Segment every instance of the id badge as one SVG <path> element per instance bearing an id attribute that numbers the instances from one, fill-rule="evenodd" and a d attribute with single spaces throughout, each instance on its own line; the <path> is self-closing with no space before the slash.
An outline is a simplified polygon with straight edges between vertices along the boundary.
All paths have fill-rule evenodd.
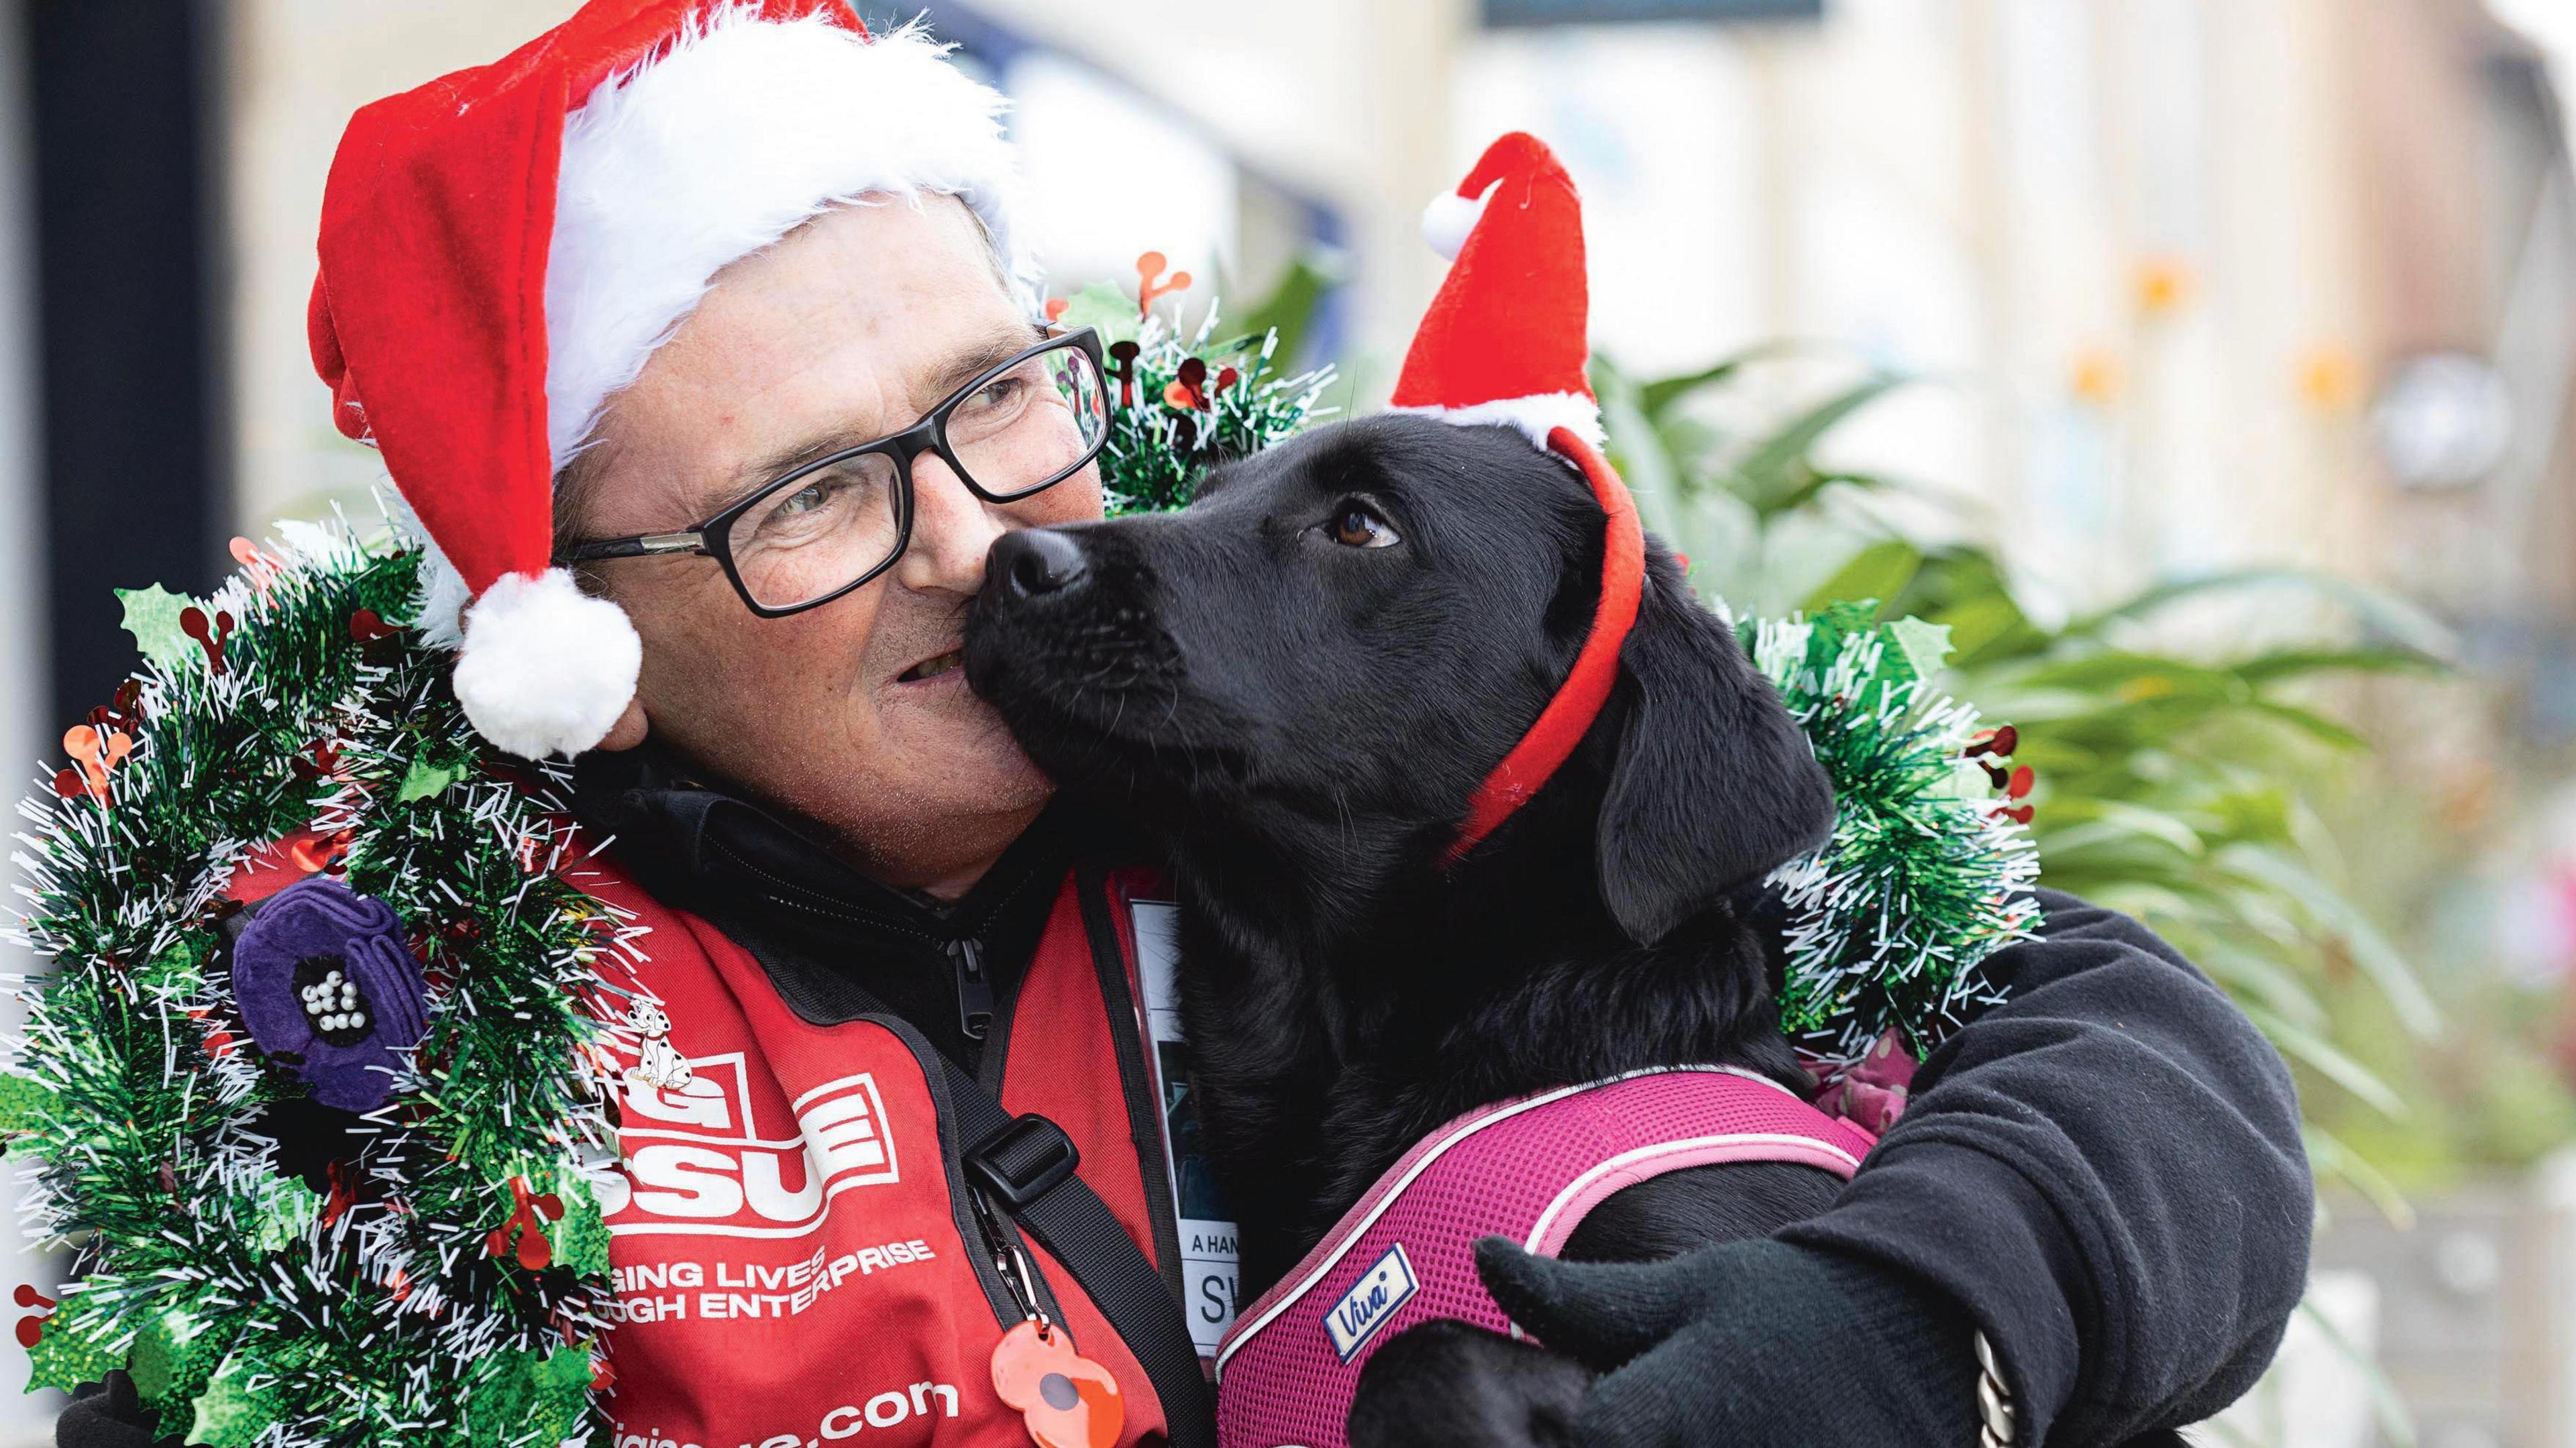
<path id="1" fill-rule="evenodd" d="M 1234 1217 L 1222 1200 L 1200 1143 L 1199 1125 L 1190 1093 L 1190 1056 L 1181 1025 L 1176 985 L 1178 907 L 1171 902 L 1138 900 L 1131 904 L 1140 980 L 1157 1096 L 1161 1109 L 1168 1181 L 1171 1185 L 1182 1266 L 1184 1308 L 1194 1343 L 1201 1356 L 1210 1360 L 1235 1316 L 1239 1256 Z"/>

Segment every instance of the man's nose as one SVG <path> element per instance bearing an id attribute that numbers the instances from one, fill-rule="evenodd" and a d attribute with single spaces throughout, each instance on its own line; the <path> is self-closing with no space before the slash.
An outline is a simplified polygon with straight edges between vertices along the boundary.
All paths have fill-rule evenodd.
<path id="1" fill-rule="evenodd" d="M 934 454 L 924 453 L 912 464 L 916 514 L 911 539 L 898 575 L 907 588 L 972 593 L 981 581 L 987 548 L 1013 526 L 1002 510 L 979 499 Z"/>
<path id="2" fill-rule="evenodd" d="M 1079 543 L 1065 534 L 1048 529 L 1034 528 L 1006 533 L 992 544 L 986 563 L 986 590 L 1012 602 L 1068 592 L 1080 588 L 1088 576 L 1087 560 Z"/>

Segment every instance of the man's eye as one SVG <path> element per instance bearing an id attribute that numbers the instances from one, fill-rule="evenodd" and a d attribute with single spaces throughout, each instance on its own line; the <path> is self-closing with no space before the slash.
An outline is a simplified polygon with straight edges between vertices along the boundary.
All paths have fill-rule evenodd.
<path id="1" fill-rule="evenodd" d="M 1326 530 L 1334 541 L 1342 546 L 1358 548 L 1386 548 L 1400 542 L 1400 536 L 1382 516 L 1367 504 L 1356 499 L 1346 499 L 1337 508 Z"/>
<path id="2" fill-rule="evenodd" d="M 1005 412 L 1019 406 L 1027 388 L 1027 381 L 1014 375 L 1006 375 L 985 385 L 966 398 L 957 411 L 964 413 L 982 413 Z"/>

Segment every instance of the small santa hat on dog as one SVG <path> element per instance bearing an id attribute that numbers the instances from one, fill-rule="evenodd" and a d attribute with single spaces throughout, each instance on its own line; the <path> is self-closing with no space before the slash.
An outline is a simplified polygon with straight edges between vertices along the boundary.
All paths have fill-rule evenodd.
<path id="1" fill-rule="evenodd" d="M 348 125 L 328 177 L 309 320 L 311 349 L 342 433 L 372 443 L 433 546 L 431 599 L 420 620 L 433 641 L 461 644 L 454 685 L 471 723 L 495 745 L 526 758 L 579 753 L 603 739 L 633 698 L 642 649 L 629 620 L 552 564 L 554 479 L 589 440 L 602 410 L 692 311 L 717 272 L 834 205 L 872 196 L 955 195 L 973 209 L 1024 291 L 1036 280 L 1012 223 L 1013 167 L 998 121 L 1003 99 L 947 63 L 944 48 L 910 27 L 874 38 L 844 0 L 597 0 L 507 57 L 362 108 Z"/>
<path id="2" fill-rule="evenodd" d="M 1392 410 L 1426 413 L 1465 424 L 1502 423 L 1515 426 L 1544 448 L 1549 431 L 1563 425 L 1597 446 L 1603 438 L 1598 406 L 1587 381 L 1588 293 L 1580 202 L 1572 181 L 1547 145 L 1527 133 L 1513 132 L 1494 140 L 1454 192 L 1436 197 L 1421 222 L 1426 240 L 1453 265 L 1413 339 L 1390 402 Z"/>
<path id="3" fill-rule="evenodd" d="M 1588 297 L 1580 203 L 1571 179 L 1544 142 L 1516 131 L 1494 141 L 1455 191 L 1433 200 L 1424 217 L 1424 236 L 1453 264 L 1413 340 L 1391 400 L 1391 410 L 1424 414 L 1455 425 L 1508 425 L 1575 467 L 1606 515 L 1602 581 L 1591 628 L 1566 678 L 1527 733 L 1487 777 L 1473 798 L 1449 856 L 1462 858 L 1540 789 L 1566 761 L 1600 714 L 1617 682 L 1620 650 L 1640 611 L 1644 581 L 1643 533 L 1634 501 L 1599 449 L 1604 437 L 1597 402 L 1588 385 Z"/>

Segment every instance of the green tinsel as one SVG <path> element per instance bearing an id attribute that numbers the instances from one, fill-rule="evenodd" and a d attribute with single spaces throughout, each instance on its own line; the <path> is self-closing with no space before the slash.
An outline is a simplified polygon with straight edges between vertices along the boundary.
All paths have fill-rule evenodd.
<path id="1" fill-rule="evenodd" d="M 637 932 L 552 873 L 569 849 L 560 770 L 501 759 L 473 735 L 447 685 L 451 657 L 408 631 L 360 642 L 373 620 L 405 621 L 418 604 L 417 553 L 362 545 L 342 529 L 289 527 L 287 546 L 196 607 L 235 621 L 216 661 L 179 621 L 189 603 L 150 589 L 126 595 L 128 619 L 148 657 L 140 685 L 97 730 L 127 734 L 133 752 L 107 769 L 104 800 L 72 773 L 21 807 L 35 825 L 21 860 L 32 880 L 24 936 L 50 963 L 22 987 L 27 1032 L 0 1089 L 0 1122 L 35 1172 L 29 1212 L 48 1242 L 72 1249 L 75 1278 L 41 1328 L 31 1386 L 69 1387 L 123 1365 L 167 1433 L 262 1448 L 395 1441 L 437 1448 L 547 1448 L 586 1431 L 597 1306 L 606 1296 L 605 1239 L 577 1163 L 613 1140 L 585 1061 L 605 1033 L 579 1001 Z M 246 1036 L 217 947 L 223 893 L 246 854 L 305 828 L 344 835 L 346 883 L 394 907 L 429 973 L 428 1030 L 387 1109 L 344 1140 L 342 1211 L 277 1166 L 261 1113 L 305 1089 Z M 485 1237 L 513 1214 L 512 1179 L 564 1196 L 568 1215 L 545 1230 L 564 1250 L 541 1272 L 492 1256 Z"/>
<path id="2" fill-rule="evenodd" d="M 1980 966 L 1996 948 L 2031 935 L 2042 918 L 2031 888 L 2038 871 L 2035 848 L 1974 753 L 1994 756 L 1974 709 L 1938 693 L 1930 681 L 1948 651 L 1947 630 L 1911 619 L 1876 624 L 1874 601 L 1832 607 L 1813 618 L 1747 622 L 1739 627 L 1749 650 L 1805 732 L 1838 793 L 1838 815 L 1828 842 L 1773 875 L 1790 913 L 1787 968 L 1777 1003 L 1784 1030 L 1830 1074 L 1860 1058 L 1874 1040 L 1893 1029 L 1919 1057 L 1956 1027 L 1970 1008 L 1998 998 Z"/>
<path id="3" fill-rule="evenodd" d="M 1329 366 L 1283 377 L 1275 371 L 1276 332 L 1220 340 L 1218 332 L 1219 309 L 1211 302 L 1195 328 L 1184 334 L 1177 321 L 1143 308 L 1114 287 L 1096 283 L 1069 298 L 1056 320 L 1066 327 L 1092 326 L 1108 346 L 1113 408 L 1111 432 L 1100 458 L 1107 512 L 1110 517 L 1182 507 L 1194 496 L 1199 477 L 1209 468 L 1284 440 L 1329 412 L 1316 404 L 1334 376 Z"/>

